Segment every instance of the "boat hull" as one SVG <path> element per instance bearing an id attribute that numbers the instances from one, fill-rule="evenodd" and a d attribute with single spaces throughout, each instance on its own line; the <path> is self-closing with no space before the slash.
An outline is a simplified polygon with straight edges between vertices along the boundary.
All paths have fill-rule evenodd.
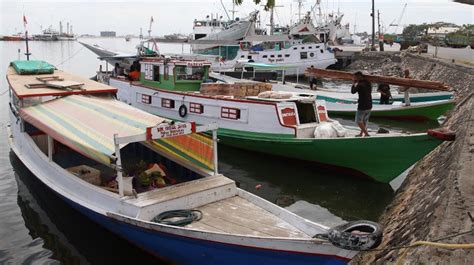
<path id="1" fill-rule="evenodd" d="M 374 105 L 371 113 L 371 117 L 386 118 L 400 120 L 411 120 L 416 121 L 435 120 L 442 115 L 444 115 L 448 110 L 452 109 L 454 105 L 454 101 L 447 101 L 449 102 L 433 103 L 434 104 L 414 105 L 409 107 L 399 106 L 389 109 L 383 109 L 378 106 L 385 106 L 383 105 Z M 330 115 L 347 116 L 355 117 L 357 107 L 354 103 L 353 110 L 344 110 L 337 107 L 337 103 L 328 103 L 328 111 Z"/>
<path id="2" fill-rule="evenodd" d="M 402 136 L 380 137 L 352 138 L 314 139 L 294 139 L 284 138 L 258 137 L 253 134 L 248 136 L 243 132 L 234 132 L 227 130 L 219 130 L 219 137 L 220 143 L 243 149 L 322 164 L 348 171 L 356 175 L 368 177 L 379 182 L 388 183 L 439 145 L 441 141 L 425 134 Z"/>
<path id="3" fill-rule="evenodd" d="M 9 136 L 11 149 L 24 165 L 49 189 L 73 208 L 85 216 L 111 232 L 121 237 L 152 255 L 176 264 L 283 264 L 345 264 L 351 260 L 345 256 L 352 257 L 357 252 L 342 250 L 338 250 L 342 256 L 320 254 L 320 245 L 312 242 L 299 242 L 299 248 L 313 251 L 301 252 L 289 250 L 281 250 L 282 244 L 293 244 L 289 242 L 276 242 L 272 245 L 257 247 L 251 245 L 228 243 L 222 240 L 214 240 L 216 236 L 208 233 L 183 230 L 160 225 L 151 225 L 147 223 L 137 223 L 136 219 L 124 217 L 128 221 L 123 221 L 102 211 L 98 211 L 81 203 L 76 199 L 68 198 L 60 187 L 50 187 L 58 182 L 54 173 L 49 174 L 49 167 L 46 160 L 33 155 L 41 151 L 34 149 L 28 141 L 24 141 L 23 136 L 16 134 L 12 135 L 12 131 L 17 133 L 19 128 L 9 129 Z M 329 245 L 321 248 L 335 248 Z"/>

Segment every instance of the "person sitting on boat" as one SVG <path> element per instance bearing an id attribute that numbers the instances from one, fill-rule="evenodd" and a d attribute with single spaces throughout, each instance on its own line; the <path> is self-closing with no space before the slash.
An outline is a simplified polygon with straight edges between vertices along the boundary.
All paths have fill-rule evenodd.
<path id="1" fill-rule="evenodd" d="M 372 85 L 365 77 L 360 71 L 359 71 L 354 74 L 353 85 L 352 83 L 351 93 L 353 94 L 358 93 L 358 106 L 356 114 L 355 121 L 361 130 L 360 134 L 357 136 L 370 136 L 367 130 L 367 126 L 371 111 L 372 107 L 372 95 L 371 97 L 372 89 Z"/>
<path id="2" fill-rule="evenodd" d="M 316 78 L 318 77 L 312 76 L 309 79 L 309 81 L 310 89 L 313 90 L 313 86 L 315 91 L 317 89 L 316 85 L 317 86 L 318 79 Z M 312 65 L 309 67 L 312 69 L 314 69 L 314 66 Z"/>
<path id="3" fill-rule="evenodd" d="M 138 61 L 134 61 L 130 68 L 129 77 L 129 79 L 133 81 L 135 80 L 139 80 L 140 76 L 140 65 Z"/>
<path id="4" fill-rule="evenodd" d="M 390 87 L 388 84 L 384 83 L 381 83 L 378 85 L 377 92 L 381 93 L 380 94 L 380 100 L 379 104 L 390 104 L 389 99 L 390 101 L 391 96 Z"/>
<path id="5" fill-rule="evenodd" d="M 119 65 L 119 63 L 115 63 L 115 66 L 113 72 L 113 76 L 116 77 L 124 75 L 124 68 Z"/>

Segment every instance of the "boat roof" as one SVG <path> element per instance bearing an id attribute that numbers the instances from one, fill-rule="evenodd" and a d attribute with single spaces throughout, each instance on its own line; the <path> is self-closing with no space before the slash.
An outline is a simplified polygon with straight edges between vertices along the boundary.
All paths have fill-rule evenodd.
<path id="1" fill-rule="evenodd" d="M 296 65 L 283 65 L 273 64 L 257 63 L 253 62 L 250 62 L 243 64 L 248 67 L 252 67 L 256 69 L 263 70 L 280 70 L 293 69 L 299 67 Z"/>
<path id="2" fill-rule="evenodd" d="M 94 81 L 89 79 L 77 76 L 55 69 L 53 74 L 45 74 L 23 75 L 18 74 L 14 68 L 10 66 L 7 70 L 7 80 L 10 86 L 17 97 L 21 99 L 30 97 L 53 96 L 62 96 L 78 94 L 116 93 L 118 89 Z M 51 87 L 47 82 L 52 81 L 56 82 Z M 42 80 L 50 80 L 45 82 L 40 81 Z M 61 79 L 62 81 L 58 83 L 56 81 L 60 81 Z"/>
<path id="3" fill-rule="evenodd" d="M 113 165 L 115 152 L 114 137 L 116 133 L 120 138 L 146 133 L 147 129 L 165 123 L 169 120 L 145 112 L 110 97 L 103 97 L 83 95 L 70 95 L 20 109 L 20 114 L 23 119 L 51 137 L 81 154 L 103 164 L 109 166 Z M 180 163 L 189 168 L 198 169 L 202 172 L 208 172 L 213 169 L 212 160 L 212 141 L 206 137 L 198 134 L 189 134 L 170 138 L 148 141 L 144 144 L 174 160 L 178 159 Z"/>
<path id="4" fill-rule="evenodd" d="M 153 57 L 149 58 L 144 58 L 139 62 L 142 63 L 146 63 L 155 62 L 160 63 L 165 62 L 169 64 L 181 65 L 192 66 L 209 66 L 212 64 L 209 61 L 200 59 L 190 59 L 192 60 L 181 58 L 177 58 L 169 57 L 171 58 L 161 57 Z"/>

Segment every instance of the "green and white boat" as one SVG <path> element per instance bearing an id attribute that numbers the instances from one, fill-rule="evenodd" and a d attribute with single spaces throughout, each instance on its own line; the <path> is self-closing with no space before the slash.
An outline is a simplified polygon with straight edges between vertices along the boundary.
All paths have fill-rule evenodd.
<path id="1" fill-rule="evenodd" d="M 123 77 L 113 77 L 106 73 L 99 73 L 98 79 L 108 83 L 118 89 L 117 97 L 122 101 L 151 113 L 179 121 L 194 121 L 199 124 L 217 123 L 219 127 L 218 134 L 221 144 L 258 152 L 317 163 L 351 172 L 351 174 L 364 176 L 380 182 L 388 183 L 439 145 L 442 141 L 425 133 L 410 134 L 404 133 L 379 134 L 372 131 L 371 137 L 356 137 L 359 129 L 343 127 L 336 121 L 329 119 L 324 101 L 320 101 L 313 97 L 293 96 L 288 93 L 271 91 L 271 85 L 244 80 L 231 82 L 210 82 L 209 77 L 210 62 L 161 57 L 141 59 L 141 80 L 131 81 Z M 265 99 L 257 96 L 263 92 L 271 94 Z"/>

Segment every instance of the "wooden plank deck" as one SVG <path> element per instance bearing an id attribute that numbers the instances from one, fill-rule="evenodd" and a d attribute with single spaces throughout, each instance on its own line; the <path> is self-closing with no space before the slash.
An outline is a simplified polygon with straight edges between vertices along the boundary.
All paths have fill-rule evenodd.
<path id="1" fill-rule="evenodd" d="M 196 208 L 203 212 L 203 218 L 199 221 L 193 223 L 185 227 L 204 230 L 214 232 L 247 235 L 271 237 L 309 238 L 309 236 L 278 217 L 242 198 L 237 196 L 232 197 Z"/>
<path id="2" fill-rule="evenodd" d="M 29 75 L 19 75 L 12 66 L 7 68 L 7 79 L 15 94 L 20 98 L 44 96 L 62 96 L 74 94 L 84 94 L 107 93 L 116 93 L 117 89 L 94 81 L 87 78 L 74 75 L 56 69 L 53 74 Z M 29 88 L 25 85 L 34 84 L 42 83 L 36 77 L 46 78 L 56 76 L 63 79 L 66 81 L 72 81 L 83 84 L 80 89 L 72 90 L 53 88 Z"/>
<path id="3" fill-rule="evenodd" d="M 140 207 L 144 207 L 150 205 L 184 197 L 191 194 L 212 189 L 228 185 L 234 186 L 234 181 L 221 175 L 215 176 L 208 177 L 191 182 L 187 182 L 179 184 L 165 188 L 155 190 L 155 191 L 139 194 L 137 198 L 129 199 L 126 201 Z"/>

